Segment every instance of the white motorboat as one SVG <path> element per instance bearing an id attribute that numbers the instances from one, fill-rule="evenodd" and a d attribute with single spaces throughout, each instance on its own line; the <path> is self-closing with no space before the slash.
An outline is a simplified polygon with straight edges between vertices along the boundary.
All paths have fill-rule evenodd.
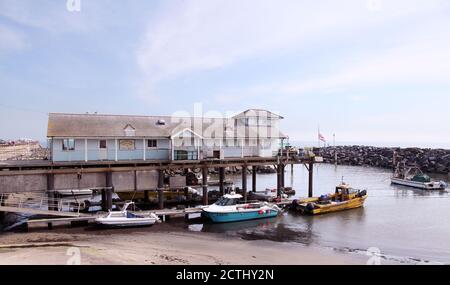
<path id="1" fill-rule="evenodd" d="M 394 184 L 426 190 L 445 190 L 448 186 L 446 182 L 442 181 L 433 181 L 429 176 L 425 174 L 417 167 L 404 167 L 406 166 L 400 167 L 400 164 L 396 170 L 394 175 L 391 179 L 392 184 Z"/>
<path id="2" fill-rule="evenodd" d="M 150 226 L 160 221 L 156 214 L 150 213 L 145 215 L 141 215 L 134 213 L 136 212 L 131 212 L 127 210 L 130 206 L 134 206 L 134 202 L 127 202 L 124 206 L 121 211 L 110 211 L 106 216 L 100 217 L 95 220 L 97 224 L 105 226 L 114 227 L 131 227 L 146 226 Z"/>
<path id="3" fill-rule="evenodd" d="M 240 203 L 243 197 L 242 195 L 232 193 L 223 196 L 214 204 L 203 208 L 203 214 L 214 222 L 218 223 L 233 222 L 241 221 L 276 217 L 282 210 L 274 204 L 270 204 L 266 202 L 246 203 Z"/>

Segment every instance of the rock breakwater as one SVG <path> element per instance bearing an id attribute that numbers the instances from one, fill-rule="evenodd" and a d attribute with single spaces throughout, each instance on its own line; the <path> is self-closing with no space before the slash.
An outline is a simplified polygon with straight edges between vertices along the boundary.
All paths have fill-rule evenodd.
<path id="1" fill-rule="evenodd" d="M 450 174 L 450 150 L 442 149 L 403 148 L 387 148 L 364 146 L 340 146 L 320 148 L 313 149 L 315 153 L 323 157 L 325 163 L 335 163 L 335 153 L 337 153 L 337 158 L 338 164 L 343 165 L 368 166 L 386 168 L 393 168 L 395 163 L 404 163 L 407 165 L 416 165 L 422 169 L 422 171 L 429 173 Z"/>

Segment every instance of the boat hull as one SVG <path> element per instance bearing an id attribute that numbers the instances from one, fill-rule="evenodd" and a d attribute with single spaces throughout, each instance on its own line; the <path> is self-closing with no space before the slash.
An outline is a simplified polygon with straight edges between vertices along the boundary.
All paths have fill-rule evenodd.
<path id="1" fill-rule="evenodd" d="M 108 219 L 100 218 L 95 220 L 98 225 L 109 227 L 137 227 L 150 226 L 155 224 L 156 223 L 156 219 L 151 218 L 127 219 Z"/>
<path id="2" fill-rule="evenodd" d="M 324 205 L 316 205 L 313 210 L 307 205 L 311 203 L 300 203 L 294 208 L 304 214 L 311 215 L 319 215 L 331 213 L 336 212 L 349 210 L 358 208 L 363 207 L 364 203 L 368 196 L 366 194 L 365 196 L 352 199 L 347 201 L 335 203 Z"/>
<path id="3" fill-rule="evenodd" d="M 445 186 L 438 183 L 427 184 L 427 183 L 413 181 L 395 178 L 391 178 L 391 183 L 393 184 L 405 186 L 424 190 L 445 190 Z"/>
<path id="4" fill-rule="evenodd" d="M 268 210 L 260 211 L 262 210 L 255 211 L 235 212 L 223 213 L 211 212 L 203 211 L 203 215 L 212 220 L 213 222 L 218 223 L 236 222 L 243 221 L 259 219 L 270 218 L 276 217 L 278 215 L 278 211 L 272 209 Z"/>

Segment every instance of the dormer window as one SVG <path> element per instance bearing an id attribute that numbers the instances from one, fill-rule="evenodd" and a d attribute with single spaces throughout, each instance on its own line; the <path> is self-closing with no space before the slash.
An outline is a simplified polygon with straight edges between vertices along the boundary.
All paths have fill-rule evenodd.
<path id="1" fill-rule="evenodd" d="M 127 137 L 131 137 L 135 136 L 135 128 L 129 124 L 124 128 L 124 135 Z"/>

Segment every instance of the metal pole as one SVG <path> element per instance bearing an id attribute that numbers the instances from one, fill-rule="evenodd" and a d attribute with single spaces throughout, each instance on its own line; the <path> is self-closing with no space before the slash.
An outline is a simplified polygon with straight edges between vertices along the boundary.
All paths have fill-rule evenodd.
<path id="1" fill-rule="evenodd" d="M 209 204 L 208 193 L 208 187 L 207 183 L 208 183 L 207 179 L 208 173 L 208 169 L 207 167 L 203 167 L 202 172 L 202 178 L 203 196 L 203 203 L 204 205 L 208 205 Z"/>
<path id="2" fill-rule="evenodd" d="M 336 141 L 336 136 L 337 135 L 333 134 L 333 138 L 334 152 L 335 168 L 337 168 L 338 164 L 337 160 L 338 156 L 337 157 Z"/>
<path id="3" fill-rule="evenodd" d="M 279 164 L 276 166 L 277 172 L 277 197 L 281 197 L 281 164 Z"/>

